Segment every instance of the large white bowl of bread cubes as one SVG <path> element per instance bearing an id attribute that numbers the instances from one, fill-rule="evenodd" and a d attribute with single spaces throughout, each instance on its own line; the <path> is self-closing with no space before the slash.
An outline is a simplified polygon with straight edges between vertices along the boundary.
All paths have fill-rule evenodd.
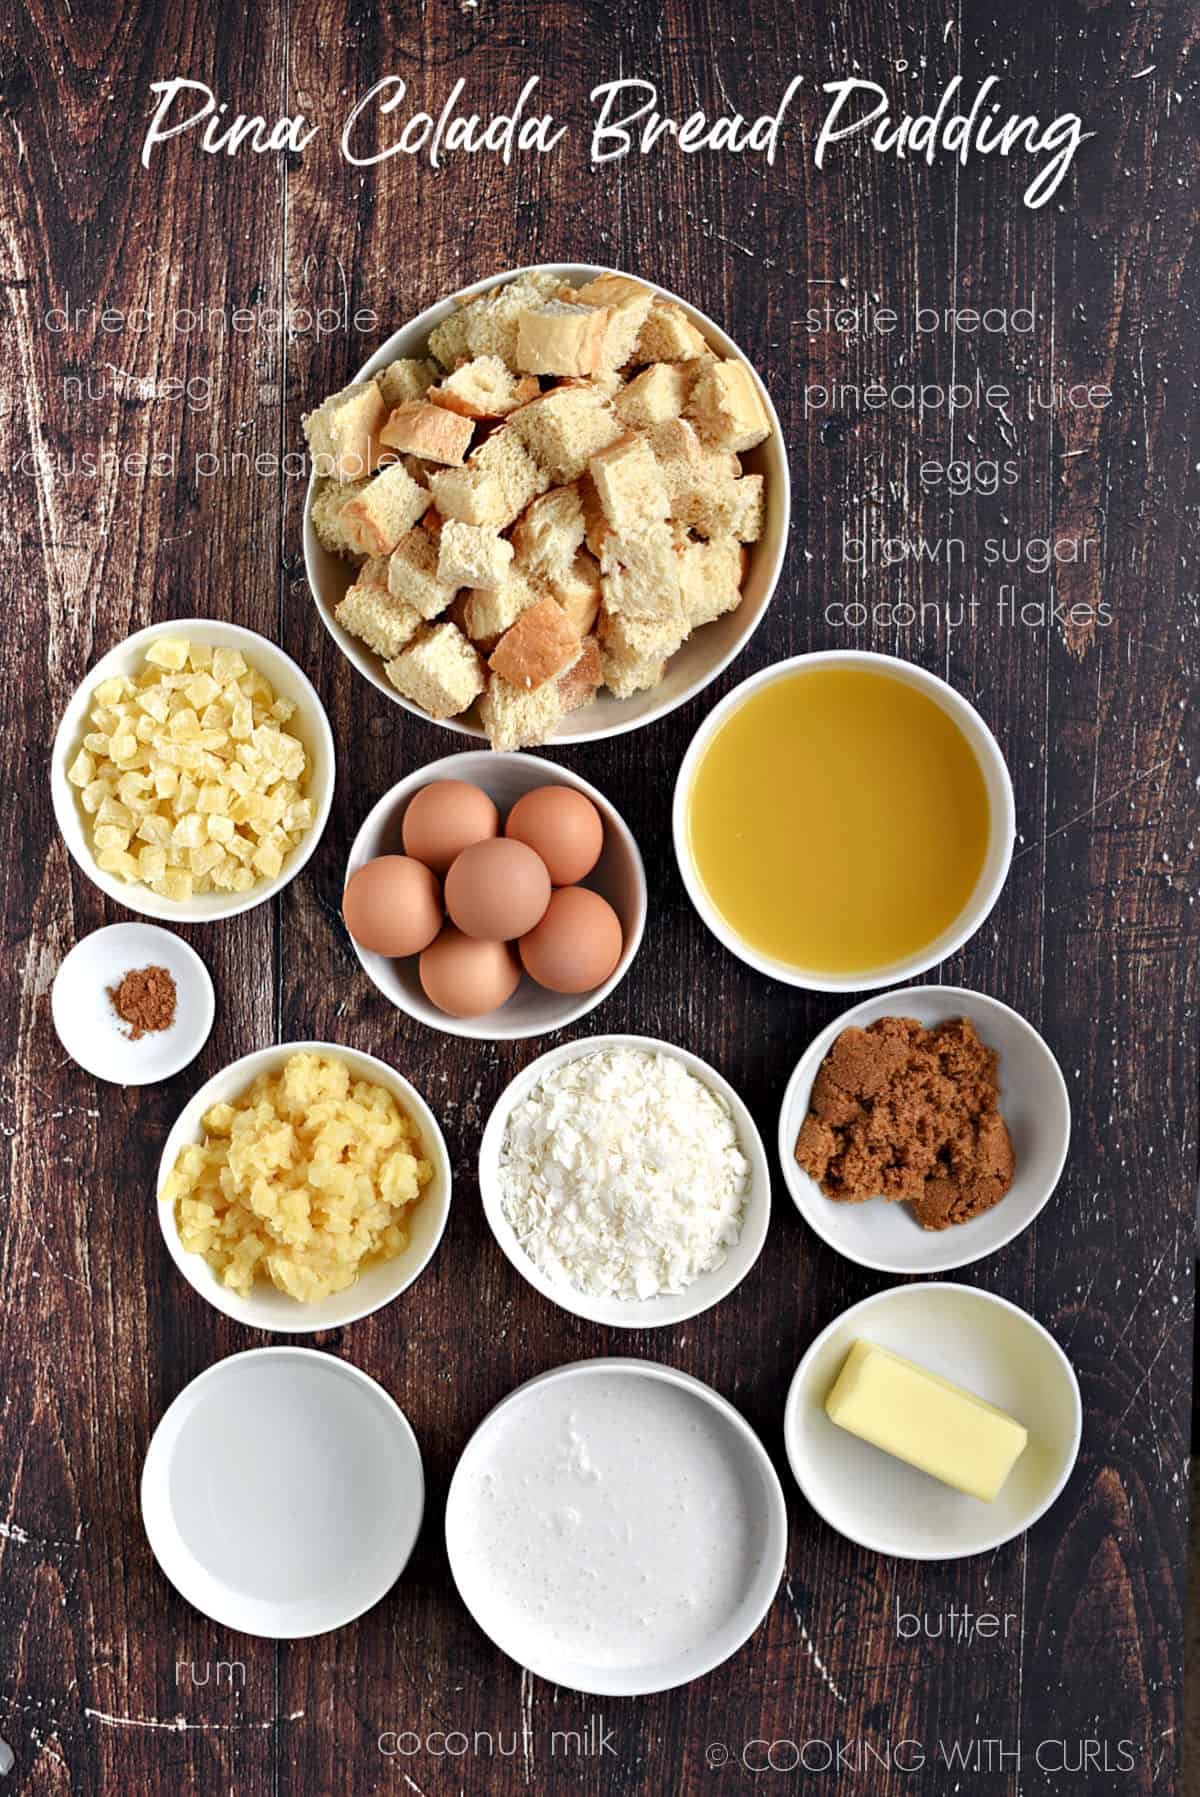
<path id="1" fill-rule="evenodd" d="M 304 423 L 312 464 L 303 535 L 307 574 L 322 618 L 345 655 L 384 694 L 414 712 L 504 750 L 617 735 L 668 713 L 706 687 L 746 644 L 769 604 L 783 563 L 790 511 L 789 474 L 778 417 L 758 376 L 726 332 L 683 300 L 628 274 L 582 265 L 541 265 L 489 277 L 431 307 L 390 337 L 346 388 L 313 395 Z"/>

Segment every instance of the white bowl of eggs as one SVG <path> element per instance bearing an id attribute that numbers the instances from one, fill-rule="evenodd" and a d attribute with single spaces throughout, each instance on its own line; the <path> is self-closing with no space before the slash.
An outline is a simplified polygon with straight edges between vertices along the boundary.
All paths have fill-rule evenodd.
<path id="1" fill-rule="evenodd" d="M 358 957 L 373 985 L 400 1010 L 437 1031 L 478 1040 L 522 1040 L 557 1030 L 592 1012 L 624 977 L 640 946 L 647 914 L 647 885 L 641 853 L 628 826 L 605 797 L 575 773 L 530 754 L 483 751 L 445 757 L 414 772 L 384 795 L 368 815 L 355 839 L 347 865 L 342 915 Z"/>

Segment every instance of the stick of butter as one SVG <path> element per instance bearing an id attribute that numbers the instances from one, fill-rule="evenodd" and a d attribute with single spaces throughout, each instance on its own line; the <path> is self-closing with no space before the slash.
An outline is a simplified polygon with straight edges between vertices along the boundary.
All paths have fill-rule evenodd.
<path id="1" fill-rule="evenodd" d="M 880 1346 L 858 1339 L 853 1345 L 826 1400 L 825 1411 L 836 1425 L 970 1496 L 989 1503 L 996 1498 L 1028 1440 L 1028 1431 L 1010 1416 L 966 1390 Z"/>

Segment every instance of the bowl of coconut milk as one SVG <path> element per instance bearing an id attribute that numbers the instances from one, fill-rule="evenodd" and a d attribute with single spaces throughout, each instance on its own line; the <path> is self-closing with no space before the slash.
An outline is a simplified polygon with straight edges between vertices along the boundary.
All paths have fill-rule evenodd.
<path id="1" fill-rule="evenodd" d="M 447 1547 L 454 1583 L 477 1624 L 504 1653 L 539 1676 L 581 1692 L 609 1696 L 640 1696 L 686 1684 L 724 1662 L 754 1634 L 772 1604 L 783 1575 L 787 1543 L 786 1508 L 780 1481 L 759 1439 L 733 1406 L 700 1381 L 664 1365 L 626 1358 L 600 1358 L 559 1367 L 517 1388 L 488 1415 L 467 1444 L 450 1484 L 446 1514 Z"/>

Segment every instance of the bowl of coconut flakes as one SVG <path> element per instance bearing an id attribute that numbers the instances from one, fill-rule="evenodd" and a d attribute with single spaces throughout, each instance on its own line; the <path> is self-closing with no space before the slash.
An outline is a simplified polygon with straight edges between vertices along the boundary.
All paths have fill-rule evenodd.
<path id="1" fill-rule="evenodd" d="M 711 1308 L 740 1284 L 759 1258 L 771 1214 L 767 1156 L 750 1112 L 727 1081 L 696 1055 L 648 1036 L 609 1035 L 570 1043 L 535 1060 L 507 1087 L 491 1114 L 481 1142 L 479 1176 L 485 1215 L 502 1251 L 525 1280 L 551 1302 L 584 1319 L 616 1327 L 645 1328 L 673 1325 Z"/>

